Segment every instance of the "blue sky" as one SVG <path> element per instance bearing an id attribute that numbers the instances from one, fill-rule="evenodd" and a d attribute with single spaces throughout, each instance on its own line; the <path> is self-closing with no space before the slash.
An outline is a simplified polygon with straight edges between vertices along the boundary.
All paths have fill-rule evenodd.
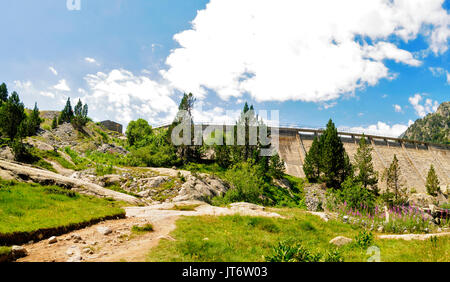
<path id="1" fill-rule="evenodd" d="M 436 110 L 436 105 L 449 100 L 450 85 L 448 40 L 450 36 L 450 1 L 436 0 L 395 1 L 390 6 L 381 0 L 368 0 L 364 6 L 353 0 L 343 1 L 339 4 L 327 0 L 307 1 L 205 0 L 132 0 L 81 0 L 81 10 L 68 10 L 66 0 L 0 0 L 0 29 L 4 39 L 0 47 L 0 82 L 6 82 L 10 91 L 17 91 L 28 108 L 36 101 L 41 110 L 60 110 L 67 98 L 80 99 L 89 104 L 91 116 L 96 120 L 113 119 L 126 125 L 131 119 L 144 118 L 155 124 L 172 120 L 182 92 L 194 92 L 200 107 L 196 112 L 199 120 L 219 120 L 225 118 L 226 110 L 241 110 L 244 101 L 254 104 L 256 109 L 279 110 L 281 124 L 292 123 L 310 126 L 323 126 L 331 117 L 338 126 L 397 136 L 414 120 Z"/>

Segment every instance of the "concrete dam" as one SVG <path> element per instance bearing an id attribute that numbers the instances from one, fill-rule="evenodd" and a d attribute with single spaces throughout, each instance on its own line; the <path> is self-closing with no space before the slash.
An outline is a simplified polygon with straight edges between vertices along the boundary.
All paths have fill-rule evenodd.
<path id="1" fill-rule="evenodd" d="M 399 162 L 402 184 L 410 190 L 414 189 L 418 192 L 426 193 L 425 186 L 427 174 L 432 163 L 440 181 L 441 191 L 445 192 L 448 186 L 450 190 L 450 146 L 397 138 L 376 136 L 372 135 L 365 135 L 366 139 L 371 143 L 373 149 L 372 153 L 372 157 L 374 168 L 379 174 L 379 189 L 384 190 L 387 188 L 385 182 L 381 181 L 381 176 L 386 168 L 390 165 L 395 154 Z M 279 155 L 285 162 L 287 174 L 298 177 L 305 177 L 303 169 L 303 164 L 306 154 L 309 150 L 313 142 L 314 136 L 321 134 L 324 130 L 293 128 L 279 128 Z M 362 134 L 343 132 L 338 132 L 346 151 L 353 163 L 354 159 Z"/>

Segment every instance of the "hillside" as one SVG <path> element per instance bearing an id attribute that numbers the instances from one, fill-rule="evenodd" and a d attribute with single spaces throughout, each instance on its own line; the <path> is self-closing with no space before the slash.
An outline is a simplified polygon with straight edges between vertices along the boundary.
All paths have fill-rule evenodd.
<path id="1" fill-rule="evenodd" d="M 435 113 L 431 113 L 421 119 L 416 120 L 406 131 L 402 136 L 403 138 L 416 140 L 421 141 L 426 141 L 435 143 L 446 144 L 450 144 L 450 102 L 445 102 L 440 105 L 438 109 Z"/>

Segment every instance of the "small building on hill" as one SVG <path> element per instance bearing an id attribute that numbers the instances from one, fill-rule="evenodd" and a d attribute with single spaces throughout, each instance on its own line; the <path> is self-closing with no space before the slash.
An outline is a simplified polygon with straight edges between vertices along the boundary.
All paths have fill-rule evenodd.
<path id="1" fill-rule="evenodd" d="M 122 134 L 123 130 L 123 126 L 120 124 L 110 120 L 105 120 L 107 121 L 103 121 L 99 123 L 106 128 L 106 129 L 117 132 Z"/>

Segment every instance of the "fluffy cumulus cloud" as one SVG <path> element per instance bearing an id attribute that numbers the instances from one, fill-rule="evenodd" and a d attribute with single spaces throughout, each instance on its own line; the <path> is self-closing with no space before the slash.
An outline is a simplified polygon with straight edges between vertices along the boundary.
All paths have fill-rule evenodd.
<path id="1" fill-rule="evenodd" d="M 438 108 L 439 107 L 439 103 L 438 102 L 428 98 L 424 99 L 421 94 L 415 94 L 415 95 L 409 98 L 409 102 L 413 107 L 416 112 L 417 115 L 422 118 L 423 117 L 430 113 L 435 112 Z M 422 103 L 422 100 L 424 100 L 424 103 Z"/>
<path id="2" fill-rule="evenodd" d="M 95 74 L 90 74 L 85 77 L 88 87 L 87 89 L 79 89 L 78 92 L 83 102 L 89 105 L 90 115 L 95 119 L 103 119 L 107 117 L 112 118 L 126 125 L 131 120 L 141 117 L 153 124 L 158 124 L 171 121 L 176 114 L 177 106 L 175 102 L 171 99 L 172 92 L 167 86 L 154 81 L 148 77 L 143 75 L 136 75 L 129 71 L 122 69 L 115 69 L 107 73 L 99 72 Z"/>
<path id="3" fill-rule="evenodd" d="M 389 125 L 383 122 L 379 121 L 377 124 L 366 126 L 368 127 L 359 126 L 361 127 L 340 127 L 339 130 L 352 132 L 359 133 L 363 133 L 369 135 L 383 136 L 390 137 L 397 137 L 399 136 L 407 130 L 408 126 L 412 124 L 412 121 L 409 121 L 408 125 L 400 124 Z"/>
<path id="4" fill-rule="evenodd" d="M 396 105 L 393 105 L 395 112 L 402 112 L 402 107 L 400 105 L 394 104 Z"/>
<path id="5" fill-rule="evenodd" d="M 450 16 L 442 6 L 444 0 L 348 0 L 344 1 L 326 0 L 308 1 L 284 0 L 211 0 L 204 10 L 199 11 L 192 23 L 192 29 L 176 34 L 173 38 L 181 45 L 172 51 L 166 61 L 168 68 L 160 72 L 176 89 L 193 93 L 202 99 L 212 90 L 222 98 L 239 97 L 246 93 L 258 101 L 278 101 L 295 100 L 321 102 L 332 100 L 364 87 L 375 85 L 382 79 L 396 78 L 385 65 L 386 59 L 413 67 L 419 66 L 421 62 L 410 52 L 399 47 L 400 42 L 407 42 L 423 35 L 429 46 L 429 51 L 439 54 L 447 51 L 450 34 Z"/>
<path id="6" fill-rule="evenodd" d="M 53 86 L 53 88 L 57 90 L 62 91 L 68 92 L 71 91 L 70 87 L 68 85 L 66 80 L 64 79 L 63 79 L 58 82 L 59 83 Z"/>

